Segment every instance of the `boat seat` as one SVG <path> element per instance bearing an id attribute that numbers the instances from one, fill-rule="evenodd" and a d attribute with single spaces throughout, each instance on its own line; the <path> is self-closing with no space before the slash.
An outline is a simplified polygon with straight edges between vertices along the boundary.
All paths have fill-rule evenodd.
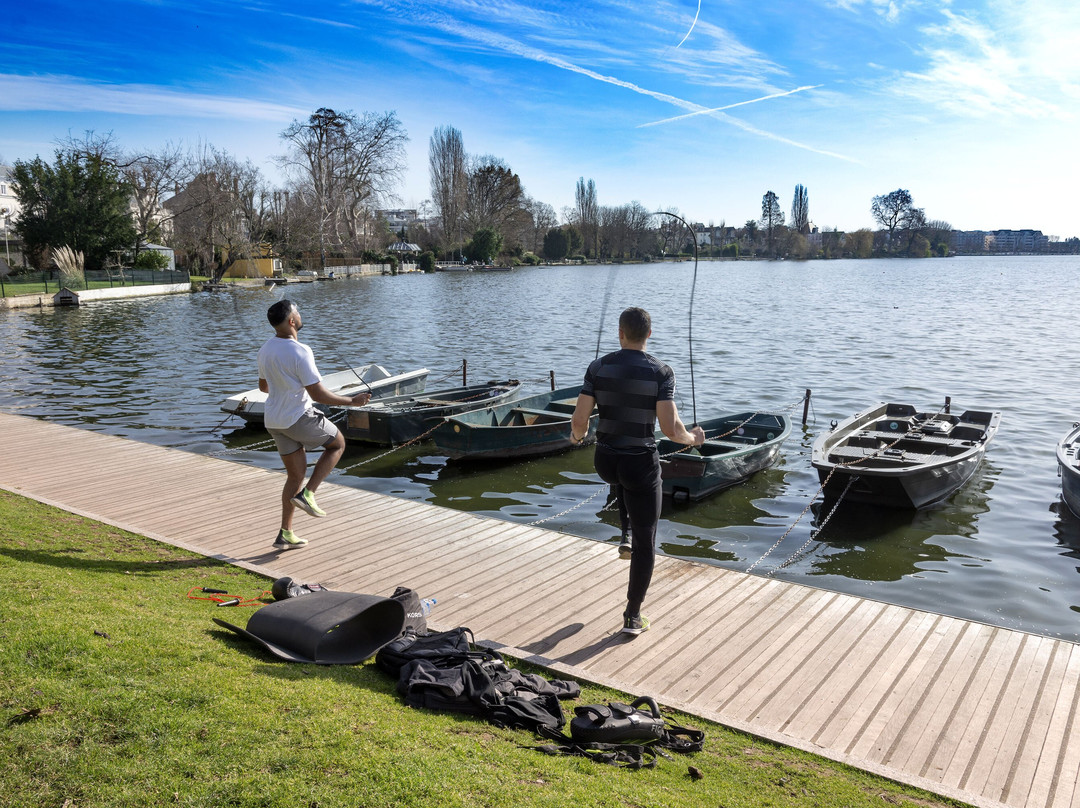
<path id="1" fill-rule="evenodd" d="M 710 441 L 713 442 L 721 442 L 725 441 L 733 444 L 737 444 L 741 446 L 758 444 L 760 439 L 757 437 L 749 435 L 733 435 L 727 435 L 717 441 Z"/>
<path id="2" fill-rule="evenodd" d="M 572 399 L 553 400 L 548 405 L 548 409 L 557 412 L 569 414 L 573 414 L 576 407 L 577 401 L 576 397 Z"/>
<path id="3" fill-rule="evenodd" d="M 705 443 L 710 447 L 717 447 L 726 451 L 731 451 L 740 450 L 746 448 L 751 442 L 732 441 L 726 438 L 719 440 L 707 439 Z"/>
<path id="4" fill-rule="evenodd" d="M 893 432 L 871 431 L 867 430 L 857 433 L 856 437 L 869 438 L 887 443 L 891 443 L 899 438 L 901 443 L 905 441 L 916 441 L 929 445 L 949 445 L 955 442 L 955 438 L 947 437 L 940 437 L 917 432 Z"/>
<path id="5" fill-rule="evenodd" d="M 544 416 L 549 416 L 559 420 L 570 420 L 565 417 L 568 413 L 555 412 L 548 409 L 538 409 L 515 407 L 511 411 L 529 415 Z"/>

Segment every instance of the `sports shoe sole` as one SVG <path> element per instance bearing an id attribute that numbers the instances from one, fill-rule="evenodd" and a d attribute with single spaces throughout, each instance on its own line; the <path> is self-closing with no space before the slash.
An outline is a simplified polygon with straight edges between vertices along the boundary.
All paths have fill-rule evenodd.
<path id="1" fill-rule="evenodd" d="M 288 550 L 301 548 L 307 545 L 307 540 L 301 540 L 291 543 L 275 540 L 272 545 L 275 550 Z"/>
<path id="2" fill-rule="evenodd" d="M 293 505 L 303 510 L 310 515 L 314 517 L 322 517 L 326 516 L 326 512 L 321 510 L 317 511 L 313 509 L 311 505 L 300 495 L 297 495 L 290 499 Z"/>
<path id="3" fill-rule="evenodd" d="M 620 559 L 627 560 L 631 559 L 632 555 L 632 544 L 620 544 L 618 551 L 618 555 Z"/>
<path id="4" fill-rule="evenodd" d="M 639 628 L 633 628 L 624 626 L 621 631 L 621 633 L 631 636 L 637 636 L 649 630 L 650 624 L 647 619 L 643 621 L 643 625 Z"/>

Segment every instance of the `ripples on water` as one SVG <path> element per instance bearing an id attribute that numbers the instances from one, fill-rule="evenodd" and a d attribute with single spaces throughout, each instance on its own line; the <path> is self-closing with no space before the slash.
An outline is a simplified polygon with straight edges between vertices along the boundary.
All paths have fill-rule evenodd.
<path id="1" fill-rule="evenodd" d="M 0 315 L 0 405 L 4 410 L 195 452 L 236 451 L 231 459 L 280 470 L 274 451 L 237 451 L 265 440 L 264 431 L 238 426 L 217 409 L 224 396 L 256 386 L 255 352 L 270 333 L 264 310 L 286 293 L 306 315 L 302 339 L 312 345 L 323 373 L 376 360 L 397 371 L 427 365 L 432 387 L 457 383 L 461 360 L 467 360 L 470 380 L 513 377 L 529 380 L 529 393 L 544 390 L 549 369 L 561 385 L 577 383 L 596 350 L 615 350 L 617 312 L 641 304 L 653 314 L 654 334 L 648 350 L 673 365 L 679 380 L 678 403 L 685 421 L 726 411 L 785 409 L 799 401 L 806 387 L 814 390 L 810 423 L 800 426 L 801 405 L 790 411 L 796 425 L 777 466 L 700 504 L 664 508 L 658 540 L 666 553 L 756 573 L 957 616 L 1078 640 L 1080 524 L 1061 504 L 1054 448 L 1080 412 L 1067 354 L 1079 268 L 1077 258 L 700 263 L 692 324 L 694 371 L 691 385 L 688 339 L 692 264 L 520 269 L 511 273 L 446 273 L 355 280 L 108 302 L 71 309 L 19 310 Z M 831 422 L 885 399 L 936 409 L 950 395 L 955 409 L 1001 409 L 1002 425 L 976 477 L 945 505 L 918 514 L 842 506 L 817 542 L 810 531 L 824 515 L 814 505 L 774 550 L 762 558 L 811 503 L 819 484 L 810 463 L 810 445 Z M 588 449 L 515 464 L 472 466 L 448 462 L 428 444 L 391 453 L 350 446 L 341 466 L 363 463 L 334 482 L 518 522 L 554 517 L 543 526 L 609 542 L 617 534 L 615 517 L 602 509 L 604 495 L 556 517 L 599 490 Z"/>

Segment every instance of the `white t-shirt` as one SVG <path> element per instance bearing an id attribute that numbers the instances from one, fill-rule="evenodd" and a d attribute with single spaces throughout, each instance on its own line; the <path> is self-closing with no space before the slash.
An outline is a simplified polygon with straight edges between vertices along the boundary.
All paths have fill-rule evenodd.
<path id="1" fill-rule="evenodd" d="M 282 429 L 290 427 L 311 407 L 313 403 L 305 388 L 322 380 L 315 364 L 313 353 L 310 348 L 294 339 L 274 336 L 264 344 L 258 354 L 259 377 L 267 381 L 269 392 L 264 411 L 264 423 L 267 428 Z"/>

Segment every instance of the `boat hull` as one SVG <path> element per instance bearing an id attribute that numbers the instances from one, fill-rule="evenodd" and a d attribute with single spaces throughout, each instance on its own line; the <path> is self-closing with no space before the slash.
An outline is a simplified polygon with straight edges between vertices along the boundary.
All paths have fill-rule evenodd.
<path id="1" fill-rule="evenodd" d="M 386 397 L 416 394 L 424 391 L 429 370 L 425 368 L 393 375 L 377 364 L 371 364 L 330 374 L 323 378 L 323 384 L 331 391 L 341 395 L 351 395 L 365 391 L 371 392 L 373 399 L 378 400 Z M 227 398 L 220 406 L 221 411 L 238 416 L 250 424 L 263 425 L 267 394 L 256 388 Z"/>
<path id="2" fill-rule="evenodd" d="M 447 417 L 512 399 L 520 390 L 520 381 L 506 381 L 426 392 L 421 396 L 394 396 L 360 407 L 330 407 L 331 413 L 347 440 L 380 445 L 398 445 L 421 439 Z M 344 418 L 338 419 L 339 413 L 345 413 Z"/>
<path id="3" fill-rule="evenodd" d="M 918 412 L 911 405 L 887 403 L 867 409 L 849 418 L 815 441 L 812 451 L 812 464 L 817 470 L 826 501 L 841 499 L 888 507 L 920 509 L 941 503 L 971 479 L 981 462 L 1000 421 L 1000 413 L 970 410 L 958 415 Z"/>
<path id="4" fill-rule="evenodd" d="M 791 432 L 790 420 L 782 414 L 748 412 L 721 416 L 699 422 L 706 434 L 706 442 L 698 449 L 680 451 L 682 445 L 663 438 L 658 432 L 663 493 L 676 501 L 699 501 L 744 481 L 754 474 L 772 466 L 778 459 L 781 446 Z"/>
<path id="5" fill-rule="evenodd" d="M 501 460 L 542 456 L 572 448 L 570 421 L 581 385 L 514 400 L 510 403 L 486 407 L 446 418 L 444 423 L 431 434 L 436 447 L 449 458 L 455 460 Z M 585 443 L 595 441 L 596 414 L 591 417 Z"/>
<path id="6" fill-rule="evenodd" d="M 1057 456 L 1061 480 L 1062 498 L 1071 512 L 1080 519 L 1080 425 L 1074 424 L 1073 429 L 1062 439 L 1057 448 Z"/>

